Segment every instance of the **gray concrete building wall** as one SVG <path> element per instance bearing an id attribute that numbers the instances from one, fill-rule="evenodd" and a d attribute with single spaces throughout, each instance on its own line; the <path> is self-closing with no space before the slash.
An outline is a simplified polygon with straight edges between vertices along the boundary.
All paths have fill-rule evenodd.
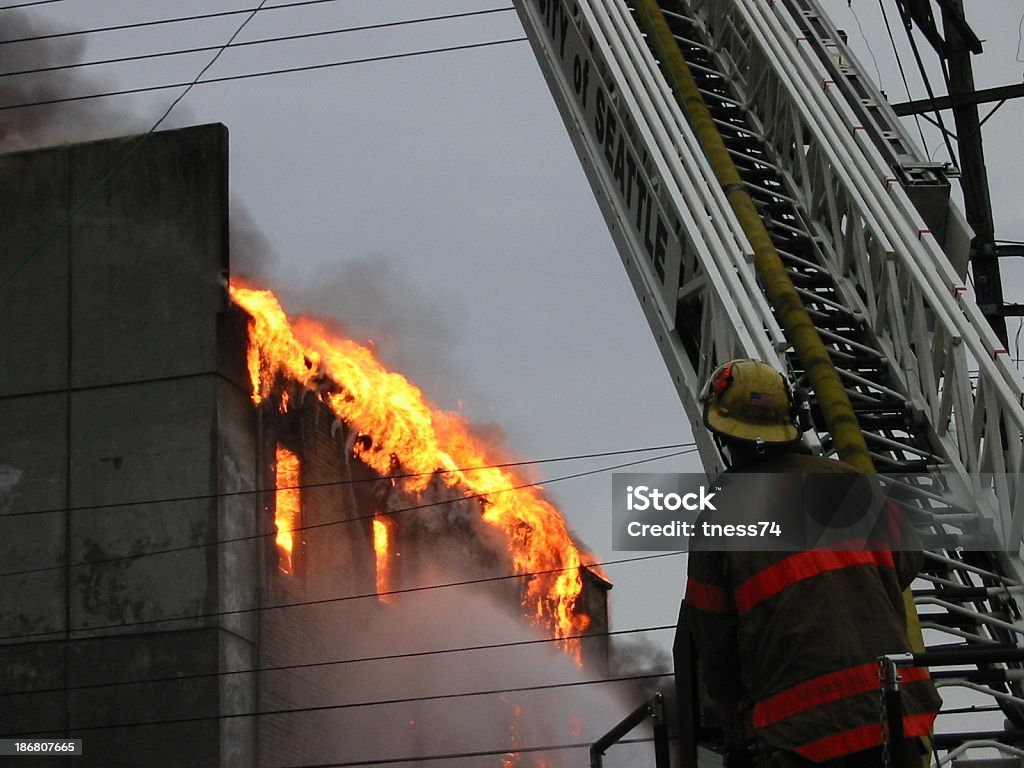
<path id="1" fill-rule="evenodd" d="M 0 734 L 73 735 L 86 742 L 81 766 L 253 765 L 255 739 L 251 721 L 217 719 L 225 711 L 253 711 L 254 681 L 218 673 L 252 667 L 257 659 L 255 614 L 226 615 L 222 612 L 256 604 L 258 560 L 254 541 L 217 547 L 219 538 L 253 535 L 259 522 L 253 498 L 220 496 L 255 484 L 254 443 L 244 364 L 244 326 L 229 321 L 224 284 L 228 252 L 226 128 L 214 125 L 155 134 L 141 144 L 130 138 L 6 155 L 0 161 L 0 274 L 10 276 L 0 292 L 0 558 Z M 171 676 L 185 680 L 130 684 Z"/>

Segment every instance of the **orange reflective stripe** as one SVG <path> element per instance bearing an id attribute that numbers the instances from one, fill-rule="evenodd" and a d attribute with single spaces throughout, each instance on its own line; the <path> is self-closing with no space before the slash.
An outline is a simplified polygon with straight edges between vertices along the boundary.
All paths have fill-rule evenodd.
<path id="1" fill-rule="evenodd" d="M 882 731 L 880 723 L 873 723 L 858 728 L 825 737 L 795 748 L 797 753 L 816 762 L 820 762 L 882 745 Z M 935 718 L 935 713 L 916 714 L 903 717 L 905 737 L 910 738 L 923 736 L 929 733 Z"/>
<path id="2" fill-rule="evenodd" d="M 878 691 L 880 687 L 878 664 L 873 661 L 858 666 L 845 669 L 808 680 L 758 702 L 754 709 L 754 728 L 764 728 L 811 708 L 870 691 Z M 905 684 L 929 679 L 928 669 L 921 667 L 911 667 L 901 671 L 901 682 Z"/>
<path id="3" fill-rule="evenodd" d="M 828 572 L 861 565 L 871 565 L 893 569 L 895 565 L 891 551 L 821 551 L 813 550 L 794 554 L 755 575 L 735 589 L 736 605 L 741 615 L 746 614 L 761 602 L 777 594 L 797 582 Z"/>
<path id="4" fill-rule="evenodd" d="M 729 602 L 726 590 L 722 587 L 705 584 L 689 577 L 687 581 L 685 596 L 685 603 L 702 611 L 716 613 L 727 613 L 729 609 Z"/>

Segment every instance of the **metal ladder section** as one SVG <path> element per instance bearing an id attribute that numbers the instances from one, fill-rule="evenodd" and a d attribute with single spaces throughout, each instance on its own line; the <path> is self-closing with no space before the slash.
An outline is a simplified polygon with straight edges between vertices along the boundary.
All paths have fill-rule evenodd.
<path id="1" fill-rule="evenodd" d="M 771 108 L 758 115 L 752 89 L 771 87 L 770 77 L 750 82 L 750 72 L 763 72 L 767 63 L 754 53 L 749 15 L 721 13 L 701 17 L 686 2 L 663 8 L 678 42 L 701 87 L 702 93 L 775 243 L 828 348 L 853 403 L 877 468 L 883 473 L 923 472 L 950 464 L 926 410 L 907 409 L 911 396 L 883 348 L 888 327 L 876 330 L 866 321 L 869 298 L 865 289 L 843 273 L 830 268 L 850 244 L 846 231 L 841 238 L 829 231 L 829 205 L 818 202 L 817 216 L 813 194 L 824 195 L 828 190 L 810 190 L 805 181 L 812 158 L 800 158 L 795 150 L 799 136 L 778 130 L 780 118 L 776 91 L 760 103 Z M 984 552 L 960 552 L 955 549 L 929 555 L 926 579 L 928 587 L 914 595 L 931 648 L 966 643 L 983 647 L 1020 645 L 1020 610 L 1013 597 L 1019 582 L 1008 576 L 998 555 Z M 1020 726 L 1022 720 L 1017 685 L 1017 671 L 987 669 L 942 679 L 941 684 L 967 687 L 994 697 Z M 935 534 L 958 532 L 951 545 L 968 544 L 975 518 L 939 492 L 917 511 L 918 522 Z M 963 740 L 946 738 L 943 743 L 949 747 Z M 739 44 L 743 59 L 730 56 Z M 718 39 L 711 39 L 709 26 L 719 33 Z M 832 84 L 826 79 L 818 86 L 823 90 Z M 780 28 L 765 27 L 778 35 Z"/>
<path id="2" fill-rule="evenodd" d="M 965 544 L 986 524 L 1002 544 L 999 552 L 937 551 L 928 556 L 927 590 L 916 596 L 929 645 L 1021 646 L 1019 549 L 1024 512 L 1020 481 L 1024 413 L 1020 405 L 1021 381 L 904 189 L 907 141 L 887 154 L 879 149 L 877 120 L 866 125 L 847 88 L 836 83 L 828 29 L 809 0 L 768 3 L 759 0 L 667 1 L 661 3 L 737 164 L 845 382 L 880 471 L 944 470 L 944 482 L 932 487 L 915 517 L 925 528 Z M 749 248 L 627 5 L 621 0 L 517 0 L 516 5 L 690 418 L 709 473 L 720 467 L 720 458 L 701 427 L 697 399 L 700 383 L 716 363 L 741 354 L 773 359 L 801 374 L 755 281 Z M 1021 725 L 1018 672 L 1001 668 L 968 671 L 942 684 L 981 688 Z M 894 130 L 880 144 L 892 148 Z"/>

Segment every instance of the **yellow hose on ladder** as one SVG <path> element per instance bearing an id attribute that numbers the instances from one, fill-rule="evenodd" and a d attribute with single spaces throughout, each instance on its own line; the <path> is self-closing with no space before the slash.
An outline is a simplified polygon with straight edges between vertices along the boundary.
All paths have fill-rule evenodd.
<path id="1" fill-rule="evenodd" d="M 645 31 L 656 47 L 661 66 L 683 111 L 702 145 L 706 156 L 754 252 L 754 265 L 767 297 L 776 312 L 786 337 L 807 373 L 840 458 L 860 472 L 872 474 L 876 471 L 851 403 L 826 349 L 778 254 L 716 126 L 688 65 L 674 38 L 658 3 L 654 0 L 636 0 Z M 909 640 L 914 651 L 924 651 L 923 636 L 911 593 L 908 589 L 904 594 Z"/>
<path id="2" fill-rule="evenodd" d="M 875 469 L 848 396 L 827 351 L 774 246 L 752 199 L 747 191 L 682 54 L 657 3 L 653 0 L 639 0 L 647 33 L 655 41 L 662 60 L 662 66 L 685 113 L 701 143 L 707 158 L 754 252 L 754 265 L 765 292 L 778 317 L 787 338 L 808 375 L 840 458 L 862 473 L 873 473 Z"/>

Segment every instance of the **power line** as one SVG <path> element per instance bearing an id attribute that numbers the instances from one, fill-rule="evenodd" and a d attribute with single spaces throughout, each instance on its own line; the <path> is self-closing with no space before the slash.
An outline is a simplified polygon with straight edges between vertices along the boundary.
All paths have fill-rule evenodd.
<path id="1" fill-rule="evenodd" d="M 573 566 L 529 572 L 508 574 L 415 587 L 402 588 L 388 591 L 356 594 L 241 609 L 233 609 L 181 616 L 99 625 L 73 627 L 67 630 L 53 630 L 14 635 L 3 635 L 0 640 L 19 640 L 51 635 L 55 632 L 69 632 L 119 629 L 201 619 L 221 618 L 281 609 L 333 604 L 359 600 L 426 592 L 434 590 L 491 583 L 520 578 L 529 578 L 577 570 L 580 566 Z M 679 556 L 684 552 L 667 552 L 606 562 L 599 565 L 605 566 Z"/>
<path id="2" fill-rule="evenodd" d="M 391 765 L 403 763 L 458 759 L 527 753 L 562 751 L 572 749 L 589 749 L 592 745 L 588 743 L 569 743 L 565 744 L 527 747 L 513 746 L 495 750 L 411 756 L 357 761 L 295 765 L 282 768 L 358 768 L 364 766 Z M 616 742 L 617 745 L 630 745 L 654 742 L 653 737 L 621 739 Z M 669 738 L 674 741 L 677 736 Z"/>
<path id="3" fill-rule="evenodd" d="M 59 2 L 63 2 L 66 0 L 30 0 L 32 1 L 6 6 L 0 6 L 0 11 L 10 10 L 34 6 L 49 4 Z"/>
<path id="4" fill-rule="evenodd" d="M 1021 362 L 1020 344 L 1022 331 L 1024 331 L 1024 316 L 1022 316 L 1018 330 L 1015 337 L 1015 357 L 1014 359 L 1015 365 L 1019 367 Z"/>
<path id="5" fill-rule="evenodd" d="M 1020 63 L 1024 63 L 1024 59 L 1021 58 L 1021 49 L 1024 44 L 1024 13 L 1022 15 L 1018 25 L 1018 42 L 1015 56 L 1015 60 Z"/>
<path id="6" fill-rule="evenodd" d="M 913 24 L 904 5 L 899 5 L 899 11 L 904 24 L 904 28 L 920 75 L 930 101 L 935 104 L 936 98 L 919 50 L 916 39 L 913 33 Z M 949 133 L 945 127 L 941 112 L 937 107 L 933 111 L 950 158 L 950 162 L 956 162 L 956 155 L 949 140 Z M 944 62 L 940 62 L 941 69 L 948 88 L 948 76 L 945 70 Z"/>
<path id="7" fill-rule="evenodd" d="M 159 119 L 89 191 L 84 197 L 42 240 L 37 247 L 11 269 L 6 275 L 0 276 L 0 289 L 7 285 L 22 269 L 43 251 L 46 246 L 120 169 L 150 137 L 180 101 L 196 84 L 200 84 L 199 79 L 223 51 L 223 47 L 192 82 L 143 87 L 112 92 L 45 100 L 12 105 L 0 106 L 0 111 L 18 108 L 39 106 L 169 89 L 186 86 L 185 90 Z M 201 81 L 201 84 L 218 83 L 266 76 L 324 69 L 350 65 L 402 59 L 434 54 L 483 48 L 526 41 L 526 37 L 516 38 L 371 57 L 216 78 Z M 252 17 L 250 16 L 243 23 L 229 41 L 228 46 Z M 310 0 L 317 2 L 331 0 Z"/>
<path id="8" fill-rule="evenodd" d="M 513 746 L 502 749 L 444 754 L 435 754 L 343 762 L 295 765 L 281 768 L 358 768 L 362 766 L 392 765 L 402 763 L 448 760 L 526 753 L 562 751 L 572 749 L 589 749 L 592 745 L 588 743 L 570 743 L 564 744 L 527 747 Z M 617 745 L 630 745 L 653 742 L 653 737 L 621 739 L 616 742 Z"/>
<path id="9" fill-rule="evenodd" d="M 0 636 L 0 641 L 21 640 L 52 635 L 56 632 L 72 632 L 117 629 L 202 619 L 219 618 L 290 608 L 308 607 L 405 594 L 428 592 L 432 590 L 499 582 L 519 578 L 529 578 L 576 570 L 582 566 L 572 566 L 515 574 L 509 574 L 416 587 L 403 588 L 389 591 L 356 594 L 241 609 L 236 609 L 118 623 L 72 627 L 68 629 L 40 631 L 21 634 Z M 679 556 L 684 552 L 664 552 L 656 554 L 596 564 L 602 566 Z"/>
<path id="10" fill-rule="evenodd" d="M 83 197 L 67 214 L 61 221 L 57 223 L 32 251 L 4 276 L 0 277 L 0 290 L 29 263 L 44 250 L 46 246 L 59 232 L 63 231 L 74 217 L 107 183 L 148 140 L 176 107 L 233 42 L 255 15 L 265 4 L 267 0 L 261 0 L 260 4 L 250 12 L 237 28 L 225 44 L 219 48 L 209 61 L 189 83 L 179 84 L 185 86 L 183 92 L 175 98 L 163 113 L 145 133 L 135 141 L 125 154 L 112 166 L 106 174 L 93 185 Z"/>
<path id="11" fill-rule="evenodd" d="M 688 450 L 573 474 L 550 479 L 541 483 L 528 483 L 503 489 L 406 507 L 388 511 L 290 528 L 290 532 L 315 530 L 343 524 L 389 517 L 406 512 L 415 511 L 475 499 L 481 499 L 500 493 L 514 491 L 606 472 L 694 452 L 696 448 Z M 66 564 L 5 572 L 0 575 L 4 577 L 90 566 L 137 559 L 164 554 L 169 554 L 203 548 L 263 539 L 277 536 L 277 530 L 262 533 L 162 549 Z"/>
<path id="12" fill-rule="evenodd" d="M 573 461 L 693 447 L 697 444 L 688 442 L 640 448 L 553 457 L 543 459 L 525 460 L 447 469 L 441 468 L 427 472 L 393 474 L 367 478 L 358 478 L 238 491 L 231 491 L 154 499 L 113 502 L 109 503 L 40 509 L 5 513 L 4 518 L 47 514 L 128 508 L 161 504 L 179 503 L 273 493 L 279 490 L 300 490 L 381 482 L 437 475 L 519 467 Z"/>
<path id="13" fill-rule="evenodd" d="M 10 691 L 0 692 L 0 697 L 76 691 L 126 686 L 224 677 L 236 675 L 307 669 L 362 663 L 373 663 L 443 655 L 502 649 L 564 642 L 568 640 L 608 638 L 623 635 L 639 634 L 676 629 L 676 625 L 656 625 L 654 626 L 604 632 L 572 635 L 560 638 L 542 638 L 439 649 L 336 660 L 258 667 L 248 669 L 179 675 L 170 675 L 162 677 L 58 687 L 42 689 L 37 688 L 27 691 Z M 619 562 L 632 562 L 631 559 Z"/>
<path id="14" fill-rule="evenodd" d="M 0 45 L 69 37 L 171 24 L 244 14 L 254 13 L 260 10 L 274 10 L 336 2 L 341 0 L 298 0 L 294 2 L 285 3 L 264 8 L 265 3 L 261 2 L 256 8 L 250 8 L 178 17 L 79 30 L 44 34 L 12 39 L 0 40 Z"/>
<path id="15" fill-rule="evenodd" d="M 372 24 L 306 33 L 235 42 L 227 47 L 234 49 L 265 44 L 298 40 L 395 27 L 463 18 L 513 11 L 511 7 L 489 9 Z M 0 72 L 0 77 L 7 77 L 46 73 L 56 71 L 137 61 L 205 52 L 216 50 L 217 46 L 198 47 L 120 57 L 6 72 Z"/>
<path id="16" fill-rule="evenodd" d="M 301 66 L 212 78 L 192 83 L 175 83 L 141 87 L 91 94 L 11 104 L 0 106 L 1 111 L 42 106 L 172 89 L 188 85 L 204 85 L 278 75 L 318 70 L 344 66 L 410 58 L 421 56 L 484 48 L 526 41 L 528 37 L 520 37 L 407 52 Z"/>
<path id="17" fill-rule="evenodd" d="M 879 4 L 893 52 L 907 96 L 908 101 L 912 99 L 909 83 L 904 68 L 895 40 L 884 4 L 884 0 L 879 0 Z M 915 114 L 915 123 L 917 127 L 921 141 L 921 148 L 924 152 L 928 150 L 927 144 L 920 121 L 919 117 Z M 881 79 L 879 83 L 881 88 Z M 931 156 L 929 152 L 929 161 Z"/>
<path id="18" fill-rule="evenodd" d="M 879 87 L 882 87 L 882 77 L 879 65 L 872 48 L 869 40 L 865 33 L 860 19 L 853 7 L 852 2 L 848 2 L 848 9 L 853 17 L 860 33 L 863 42 L 870 56 L 876 71 L 877 80 Z"/>
<path id="19" fill-rule="evenodd" d="M 673 676 L 671 672 L 631 676 L 514 687 L 395 698 L 327 705 L 323 705 L 201 716 L 78 727 L 74 728 L 75 734 L 98 730 L 119 729 L 229 720 L 241 718 L 276 716 L 382 706 L 390 706 L 465 698 L 570 688 L 592 685 L 637 681 Z M 39 734 L 51 733 L 53 731 L 37 731 L 25 733 L 9 734 L 18 737 L 29 737 Z"/>

